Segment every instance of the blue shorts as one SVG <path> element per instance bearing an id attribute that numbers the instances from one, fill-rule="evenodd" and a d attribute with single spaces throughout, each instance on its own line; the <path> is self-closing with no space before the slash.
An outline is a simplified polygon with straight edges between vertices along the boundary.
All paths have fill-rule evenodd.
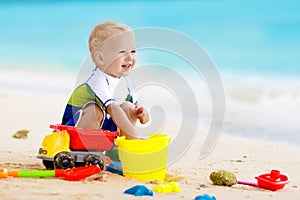
<path id="1" fill-rule="evenodd" d="M 102 125 L 100 129 L 105 130 L 113 131 L 117 131 L 117 127 L 113 121 L 111 117 L 109 117 L 107 113 L 102 109 L 102 110 L 104 114 L 104 119 Z M 76 125 L 80 119 L 82 114 L 82 110 L 88 105 L 92 103 L 98 105 L 96 102 L 88 102 L 83 108 L 79 110 L 74 114 L 72 116 L 64 125 L 71 126 L 76 126 Z M 99 106 L 100 108 L 102 107 L 100 106 Z"/>

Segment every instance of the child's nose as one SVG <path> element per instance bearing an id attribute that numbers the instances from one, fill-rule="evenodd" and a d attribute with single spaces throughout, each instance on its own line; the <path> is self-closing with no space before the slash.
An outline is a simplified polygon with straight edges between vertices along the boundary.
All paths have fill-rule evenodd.
<path id="1" fill-rule="evenodd" d="M 126 55 L 126 60 L 133 60 L 134 56 L 135 55 L 131 52 L 127 52 Z"/>

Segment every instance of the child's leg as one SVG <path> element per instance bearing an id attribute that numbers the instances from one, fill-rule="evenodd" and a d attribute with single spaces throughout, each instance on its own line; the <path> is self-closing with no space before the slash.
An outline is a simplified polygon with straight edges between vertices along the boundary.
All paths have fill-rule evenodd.
<path id="1" fill-rule="evenodd" d="M 125 102 L 119 106 L 123 109 L 129 120 L 133 125 L 135 125 L 137 120 L 136 115 L 134 111 L 135 105 L 129 102 Z M 119 154 L 118 147 L 116 146 L 112 147 L 108 152 L 107 150 L 105 155 L 110 157 L 111 160 L 116 161 L 120 161 L 119 158 Z M 129 139 L 137 139 L 133 137 L 124 133 L 121 129 L 120 131 L 121 136 L 122 135 L 126 135 L 126 138 Z"/>
<path id="2" fill-rule="evenodd" d="M 95 129 L 99 129 L 101 126 L 103 122 L 104 117 L 104 113 L 102 109 L 96 104 L 95 103 L 91 103 L 82 109 L 82 113 L 80 118 L 77 124 L 76 123 L 76 127 L 83 128 Z"/>

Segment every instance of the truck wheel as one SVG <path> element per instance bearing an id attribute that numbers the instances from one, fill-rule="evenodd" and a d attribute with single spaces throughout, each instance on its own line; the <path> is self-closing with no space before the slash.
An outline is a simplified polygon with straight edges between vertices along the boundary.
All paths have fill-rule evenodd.
<path id="1" fill-rule="evenodd" d="M 93 154 L 88 155 L 85 159 L 85 162 L 87 166 L 92 165 L 99 165 L 99 166 L 101 169 L 102 171 L 104 168 L 105 163 L 103 158 L 101 156 Z"/>
<path id="2" fill-rule="evenodd" d="M 47 168 L 45 169 L 49 169 L 53 170 L 54 168 L 54 162 L 53 161 L 43 160 L 43 165 Z"/>
<path id="3" fill-rule="evenodd" d="M 57 154 L 54 158 L 54 168 L 57 169 L 64 169 L 73 168 L 75 164 L 74 165 L 74 161 L 70 154 L 71 153 L 65 152 L 61 152 Z"/>

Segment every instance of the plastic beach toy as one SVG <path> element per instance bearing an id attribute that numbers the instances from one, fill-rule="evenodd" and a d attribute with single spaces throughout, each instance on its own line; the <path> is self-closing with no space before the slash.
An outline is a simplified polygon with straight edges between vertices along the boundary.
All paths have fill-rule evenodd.
<path id="1" fill-rule="evenodd" d="M 137 185 L 124 191 L 125 194 L 131 194 L 135 196 L 153 196 L 153 191 L 147 188 L 146 186 L 142 185 Z"/>
<path id="2" fill-rule="evenodd" d="M 108 165 L 106 167 L 106 171 L 108 171 L 112 173 L 117 173 L 115 174 L 123 175 L 122 166 L 121 162 L 115 161 L 112 162 Z"/>
<path id="3" fill-rule="evenodd" d="M 98 173 L 102 171 L 98 165 L 92 165 L 90 166 L 80 167 L 76 168 L 72 168 L 64 170 L 65 169 L 47 170 L 13 170 L 9 171 L 5 169 L 0 169 L 0 178 L 5 178 L 9 176 L 11 177 L 24 178 L 38 178 L 57 177 L 62 178 L 62 179 L 70 181 L 78 181 L 90 176 Z"/>
<path id="4" fill-rule="evenodd" d="M 101 172 L 101 168 L 97 165 L 92 165 L 90 166 L 86 166 L 82 167 L 72 168 L 64 170 L 64 172 L 63 176 L 62 176 L 64 180 L 73 181 L 79 181 L 90 176 Z"/>
<path id="5" fill-rule="evenodd" d="M 286 175 L 280 174 L 280 171 L 276 170 L 271 170 L 271 173 L 268 173 L 260 175 L 254 178 L 258 179 L 257 180 L 257 183 L 254 183 L 242 181 L 237 180 L 239 184 L 244 184 L 252 186 L 257 186 L 257 187 L 269 190 L 274 191 L 281 189 L 287 184 L 289 183 L 289 179 Z"/>
<path id="6" fill-rule="evenodd" d="M 50 125 L 50 128 L 54 129 L 54 131 L 46 135 L 43 140 L 38 152 L 37 158 L 42 159 L 44 166 L 48 169 L 64 169 L 73 168 L 74 166 L 78 166 L 99 165 L 102 171 L 104 169 L 105 165 L 106 158 L 103 152 L 110 150 L 113 145 L 114 139 L 121 134 L 117 131 L 111 132 L 107 130 L 89 129 L 79 128 L 71 126 L 57 125 Z"/>
<path id="7" fill-rule="evenodd" d="M 165 180 L 166 174 L 167 165 L 168 149 L 168 145 L 171 139 L 169 135 L 160 133 L 155 134 L 148 134 L 149 139 L 137 140 L 127 140 L 125 136 L 122 136 L 115 139 L 115 143 L 119 148 L 119 158 L 122 163 L 122 167 L 123 173 L 125 177 L 132 178 L 136 179 L 140 181 L 154 181 L 156 180 L 161 182 Z"/>
<path id="8" fill-rule="evenodd" d="M 175 182 L 168 182 L 170 183 L 161 184 L 157 184 L 157 185 L 153 187 L 153 191 L 163 193 L 181 192 L 181 189 L 179 185 Z"/>
<path id="9" fill-rule="evenodd" d="M 287 176 L 279 173 L 281 172 L 277 170 L 271 170 L 271 173 L 268 173 L 260 175 L 254 178 L 258 179 L 257 180 L 257 182 L 253 182 L 238 180 L 237 183 L 246 185 L 253 186 L 268 190 L 275 191 L 281 189 L 287 184 L 289 183 L 289 180 Z"/>
<path id="10" fill-rule="evenodd" d="M 213 196 L 207 194 L 204 194 L 200 195 L 194 198 L 194 200 L 215 200 L 217 199 Z"/>

